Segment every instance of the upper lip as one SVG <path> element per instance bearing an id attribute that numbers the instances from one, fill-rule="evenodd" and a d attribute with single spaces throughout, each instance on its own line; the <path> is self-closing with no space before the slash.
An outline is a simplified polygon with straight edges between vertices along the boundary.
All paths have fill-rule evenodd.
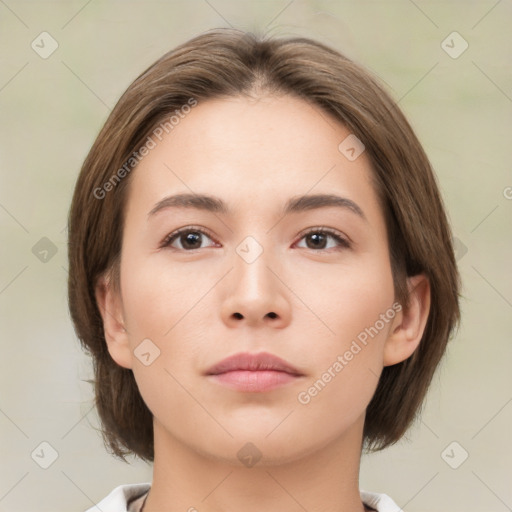
<path id="1" fill-rule="evenodd" d="M 259 371 L 268 370 L 279 371 L 289 373 L 293 375 L 302 375 L 299 370 L 286 361 L 272 354 L 264 352 L 254 354 L 248 353 L 238 353 L 224 359 L 207 370 L 206 375 L 214 375 L 239 370 Z"/>

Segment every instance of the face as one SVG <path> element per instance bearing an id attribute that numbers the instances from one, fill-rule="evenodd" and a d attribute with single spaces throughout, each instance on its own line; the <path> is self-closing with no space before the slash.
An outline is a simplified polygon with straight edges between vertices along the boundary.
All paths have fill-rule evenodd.
<path id="1" fill-rule="evenodd" d="M 337 147 L 351 132 L 323 111 L 297 98 L 267 96 L 256 101 L 237 97 L 201 102 L 145 156 L 132 175 L 126 207 L 121 260 L 121 292 L 107 303 L 106 327 L 109 350 L 116 363 L 132 369 L 143 399 L 154 416 L 155 426 L 164 435 L 212 457 L 236 460 L 238 450 L 250 440 L 267 459 L 292 460 L 345 436 L 354 428 L 361 428 L 365 410 L 376 388 L 383 365 L 390 364 L 388 350 L 402 315 L 396 306 L 384 218 L 372 183 L 370 162 L 365 153 L 351 161 Z M 296 368 L 299 377 L 280 372 L 232 372 L 220 378 L 206 374 L 211 367 L 227 357 L 241 352 L 254 354 L 266 352 L 277 356 Z M 201 208 L 162 201 L 178 194 L 209 195 L 225 208 Z M 303 196 L 338 196 L 338 203 L 296 199 Z"/>

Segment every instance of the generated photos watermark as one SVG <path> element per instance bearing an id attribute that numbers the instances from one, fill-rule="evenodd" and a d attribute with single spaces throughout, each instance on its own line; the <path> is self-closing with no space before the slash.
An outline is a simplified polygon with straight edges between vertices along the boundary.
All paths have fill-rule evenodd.
<path id="1" fill-rule="evenodd" d="M 402 305 L 396 302 L 389 308 L 385 312 L 380 314 L 379 319 L 371 326 L 366 328 L 357 335 L 357 339 L 352 340 L 350 347 L 341 355 L 338 355 L 336 359 L 314 383 L 306 390 L 299 392 L 297 396 L 299 403 L 306 405 L 326 387 L 354 358 L 368 344 L 369 338 L 373 339 L 402 309 Z"/>
<path id="2" fill-rule="evenodd" d="M 169 134 L 191 110 L 191 108 L 195 107 L 198 103 L 195 98 L 191 98 L 183 105 L 172 114 L 159 124 L 147 138 L 144 144 L 140 147 L 138 151 L 134 151 L 124 164 L 101 187 L 96 187 L 93 192 L 94 197 L 100 200 L 105 198 L 106 194 L 115 188 L 120 182 L 124 178 L 129 174 L 144 157 L 148 155 L 150 151 L 156 147 L 158 142 L 162 141 L 164 135 Z"/>

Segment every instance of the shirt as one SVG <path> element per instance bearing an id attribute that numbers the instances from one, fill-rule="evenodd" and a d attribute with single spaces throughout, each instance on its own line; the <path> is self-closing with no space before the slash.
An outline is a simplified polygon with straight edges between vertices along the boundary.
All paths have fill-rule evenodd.
<path id="1" fill-rule="evenodd" d="M 152 483 L 140 483 L 138 484 L 129 484 L 121 485 L 113 489 L 111 493 L 93 507 L 84 512 L 140 512 L 146 496 L 150 489 Z M 360 490 L 361 501 L 366 505 L 374 509 L 378 512 L 404 512 L 390 497 L 385 494 L 381 494 Z"/>

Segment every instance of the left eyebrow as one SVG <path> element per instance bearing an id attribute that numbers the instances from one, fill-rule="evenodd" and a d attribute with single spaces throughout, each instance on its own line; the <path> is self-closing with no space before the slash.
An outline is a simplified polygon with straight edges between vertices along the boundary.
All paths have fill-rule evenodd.
<path id="1" fill-rule="evenodd" d="M 331 194 L 315 194 L 313 195 L 307 195 L 292 197 L 286 204 L 283 210 L 283 215 L 326 207 L 334 207 L 347 209 L 366 221 L 368 221 L 363 211 L 357 203 L 347 198 Z"/>
<path id="2" fill-rule="evenodd" d="M 282 213 L 283 216 L 291 213 L 299 213 L 304 211 L 328 207 L 334 207 L 347 209 L 366 221 L 368 221 L 364 213 L 357 203 L 347 198 L 331 194 L 316 194 L 310 195 L 295 196 L 289 199 L 283 208 Z M 212 212 L 212 213 L 229 214 L 230 210 L 225 202 L 220 198 L 211 195 L 183 193 L 165 197 L 157 203 L 148 214 L 149 218 L 164 209 L 171 208 L 189 208 Z"/>

